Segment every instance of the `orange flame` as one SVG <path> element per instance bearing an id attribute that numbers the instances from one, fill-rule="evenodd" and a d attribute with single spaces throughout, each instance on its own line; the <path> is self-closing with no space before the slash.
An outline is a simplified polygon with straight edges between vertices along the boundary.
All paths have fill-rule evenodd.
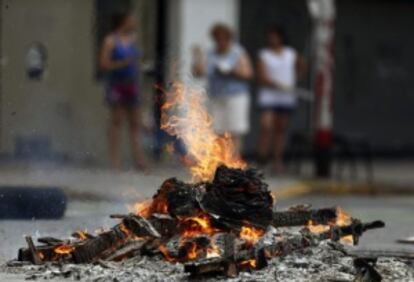
<path id="1" fill-rule="evenodd" d="M 349 214 L 339 207 L 337 207 L 337 216 L 336 225 L 339 226 L 344 226 L 348 225 L 352 223 L 352 218 Z M 344 244 L 353 245 L 354 243 L 353 236 L 351 235 L 347 235 L 349 236 L 345 236 L 340 239 L 340 242 Z"/>
<path id="2" fill-rule="evenodd" d="M 315 224 L 314 223 L 311 219 L 307 224 L 307 227 L 310 232 L 317 234 L 322 233 L 328 231 L 329 231 L 330 227 L 329 225 Z"/>
<path id="3" fill-rule="evenodd" d="M 239 236 L 241 238 L 245 240 L 249 245 L 253 245 L 257 243 L 257 242 L 262 236 L 264 232 L 263 231 L 263 230 L 252 227 L 243 226 L 241 229 Z"/>
<path id="4" fill-rule="evenodd" d="M 207 249 L 207 253 L 206 257 L 209 258 L 219 257 L 221 256 L 221 252 L 219 248 L 215 245 L 214 244 Z"/>
<path id="5" fill-rule="evenodd" d="M 207 215 L 203 214 L 201 215 L 188 218 L 183 221 L 184 231 L 183 229 L 182 235 L 184 238 L 193 237 L 202 234 L 207 234 L 211 235 L 215 233 L 217 230 L 212 227 L 210 222 L 210 218 Z"/>
<path id="6" fill-rule="evenodd" d="M 57 247 L 54 250 L 55 253 L 60 254 L 68 254 L 72 253 L 75 249 L 73 246 L 65 245 L 61 245 Z"/>
<path id="7" fill-rule="evenodd" d="M 190 247 L 187 253 L 187 259 L 189 260 L 193 260 L 197 258 L 198 256 L 197 244 L 194 242 L 192 242 Z"/>
<path id="8" fill-rule="evenodd" d="M 246 260 L 241 262 L 240 265 L 248 267 L 255 268 L 257 267 L 257 263 L 255 259 L 249 259 L 251 260 Z"/>
<path id="9" fill-rule="evenodd" d="M 163 255 L 166 260 L 170 262 L 175 262 L 176 260 L 172 257 L 171 257 L 167 248 L 162 243 L 158 248 L 159 250 Z"/>
<path id="10" fill-rule="evenodd" d="M 133 209 L 134 213 L 139 215 L 145 218 L 147 218 L 149 217 L 151 213 L 150 208 L 151 210 L 152 200 L 153 199 L 148 199 L 141 202 L 136 203 L 133 205 Z"/>
<path id="11" fill-rule="evenodd" d="M 335 222 L 331 223 L 330 225 L 326 225 L 316 224 L 310 220 L 307 225 L 308 230 L 313 233 L 317 234 L 328 231 L 330 228 L 330 226 L 344 226 L 348 225 L 352 223 L 352 217 L 340 207 L 337 207 L 336 212 L 337 217 L 336 218 Z M 348 235 L 341 238 L 340 241 L 341 242 L 345 244 L 353 245 L 354 241 L 352 235 Z"/>
<path id="12" fill-rule="evenodd" d="M 88 232 L 86 231 L 79 231 L 81 230 L 75 232 L 77 235 L 79 239 L 79 240 L 83 241 L 87 239 L 88 238 L 86 234 Z"/>
<path id="13" fill-rule="evenodd" d="M 241 160 L 237 153 L 231 138 L 227 133 L 225 136 L 219 136 L 214 132 L 212 120 L 204 106 L 206 93 L 202 90 L 187 86 L 179 82 L 175 82 L 172 87 L 172 91 L 165 92 L 165 101 L 161 109 L 161 128 L 171 135 L 180 138 L 185 144 L 187 148 L 189 157 L 195 161 L 190 164 L 190 170 L 195 181 L 207 181 L 213 178 L 216 168 L 220 165 L 224 165 L 234 168 L 245 168 L 245 162 Z"/>

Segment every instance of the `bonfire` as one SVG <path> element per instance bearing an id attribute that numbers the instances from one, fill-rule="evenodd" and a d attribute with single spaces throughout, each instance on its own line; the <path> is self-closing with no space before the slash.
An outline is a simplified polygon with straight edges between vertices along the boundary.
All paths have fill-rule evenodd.
<path id="1" fill-rule="evenodd" d="M 95 235 L 84 232 L 75 232 L 70 239 L 65 240 L 51 237 L 38 238 L 40 245 L 35 245 L 31 237 L 26 237 L 28 247 L 19 249 L 18 260 L 40 265 L 46 262 L 57 262 L 65 264 L 82 264 L 100 261 L 122 261 L 139 256 L 158 257 L 172 264 L 184 264 L 184 271 L 193 276 L 212 275 L 236 276 L 241 272 L 259 270 L 267 267 L 269 260 L 317 245 L 326 240 L 351 244 L 357 244 L 359 238 L 365 231 L 385 226 L 382 221 L 364 223 L 350 216 L 340 208 L 330 207 L 319 209 L 312 209 L 301 206 L 282 211 L 276 210 L 274 200 L 259 170 L 248 167 L 235 151 L 230 135 L 219 136 L 214 132 L 211 119 L 204 107 L 205 92 L 176 82 L 165 94 L 165 102 L 162 108 L 162 129 L 183 141 L 187 148 L 192 179 L 188 183 L 174 178 L 166 179 L 152 199 L 136 204 L 134 212 L 125 215 L 119 214 L 110 216 L 120 221 L 112 228 Z M 300 226 L 300 232 L 292 233 L 282 228 Z"/>

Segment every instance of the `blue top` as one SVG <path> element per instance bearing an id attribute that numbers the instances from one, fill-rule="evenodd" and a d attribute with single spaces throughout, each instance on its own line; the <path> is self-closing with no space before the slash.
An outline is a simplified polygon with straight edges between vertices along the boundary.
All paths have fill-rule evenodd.
<path id="1" fill-rule="evenodd" d="M 137 62 L 140 55 L 139 51 L 136 47 L 133 42 L 125 44 L 117 37 L 115 37 L 115 42 L 114 47 L 112 51 L 111 59 L 116 61 L 120 60 L 131 59 L 131 63 L 127 66 L 111 71 L 109 77 L 110 82 L 133 82 L 137 81 L 138 77 L 138 64 Z"/>
<path id="2" fill-rule="evenodd" d="M 234 70 L 241 57 L 245 51 L 240 45 L 234 44 L 226 54 L 219 54 L 214 50 L 208 51 L 207 60 L 207 68 L 208 86 L 209 94 L 212 96 L 219 96 L 238 95 L 243 94 L 247 95 L 249 90 L 248 83 L 231 75 L 224 75 L 220 73 L 217 69 L 218 65 L 222 64 L 226 65 L 229 69 Z"/>

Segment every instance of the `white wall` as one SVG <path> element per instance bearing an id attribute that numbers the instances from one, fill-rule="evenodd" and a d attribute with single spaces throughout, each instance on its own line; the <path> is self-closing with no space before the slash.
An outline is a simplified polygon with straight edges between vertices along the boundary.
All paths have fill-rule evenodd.
<path id="1" fill-rule="evenodd" d="M 180 79 L 186 79 L 190 73 L 191 57 L 191 50 L 194 44 L 198 44 L 204 49 L 210 48 L 211 44 L 209 33 L 211 27 L 214 23 L 219 22 L 226 23 L 234 29 L 236 34 L 238 28 L 239 4 L 239 0 L 170 0 L 169 23 L 169 47 L 170 55 L 169 59 L 172 64 L 172 69 L 170 73 L 173 75 L 178 68 L 178 75 Z"/>

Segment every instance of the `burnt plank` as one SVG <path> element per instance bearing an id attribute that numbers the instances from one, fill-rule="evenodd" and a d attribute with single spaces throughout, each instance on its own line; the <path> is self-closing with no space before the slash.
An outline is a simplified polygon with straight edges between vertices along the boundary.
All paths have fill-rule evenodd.
<path id="1" fill-rule="evenodd" d="M 123 218 L 122 222 L 128 230 L 129 230 L 135 235 L 139 237 L 145 237 L 147 236 L 155 238 L 161 238 L 161 237 L 160 233 L 156 230 L 150 222 L 143 217 L 139 215 L 137 215 L 131 214 L 130 216 Z"/>
<path id="2" fill-rule="evenodd" d="M 273 219 L 271 224 L 275 227 L 281 227 L 298 226 L 307 225 L 311 220 L 315 224 L 323 224 L 325 225 L 329 223 L 334 222 L 337 216 L 337 211 L 335 207 L 327 208 L 311 210 L 292 210 L 276 212 L 273 213 Z"/>

